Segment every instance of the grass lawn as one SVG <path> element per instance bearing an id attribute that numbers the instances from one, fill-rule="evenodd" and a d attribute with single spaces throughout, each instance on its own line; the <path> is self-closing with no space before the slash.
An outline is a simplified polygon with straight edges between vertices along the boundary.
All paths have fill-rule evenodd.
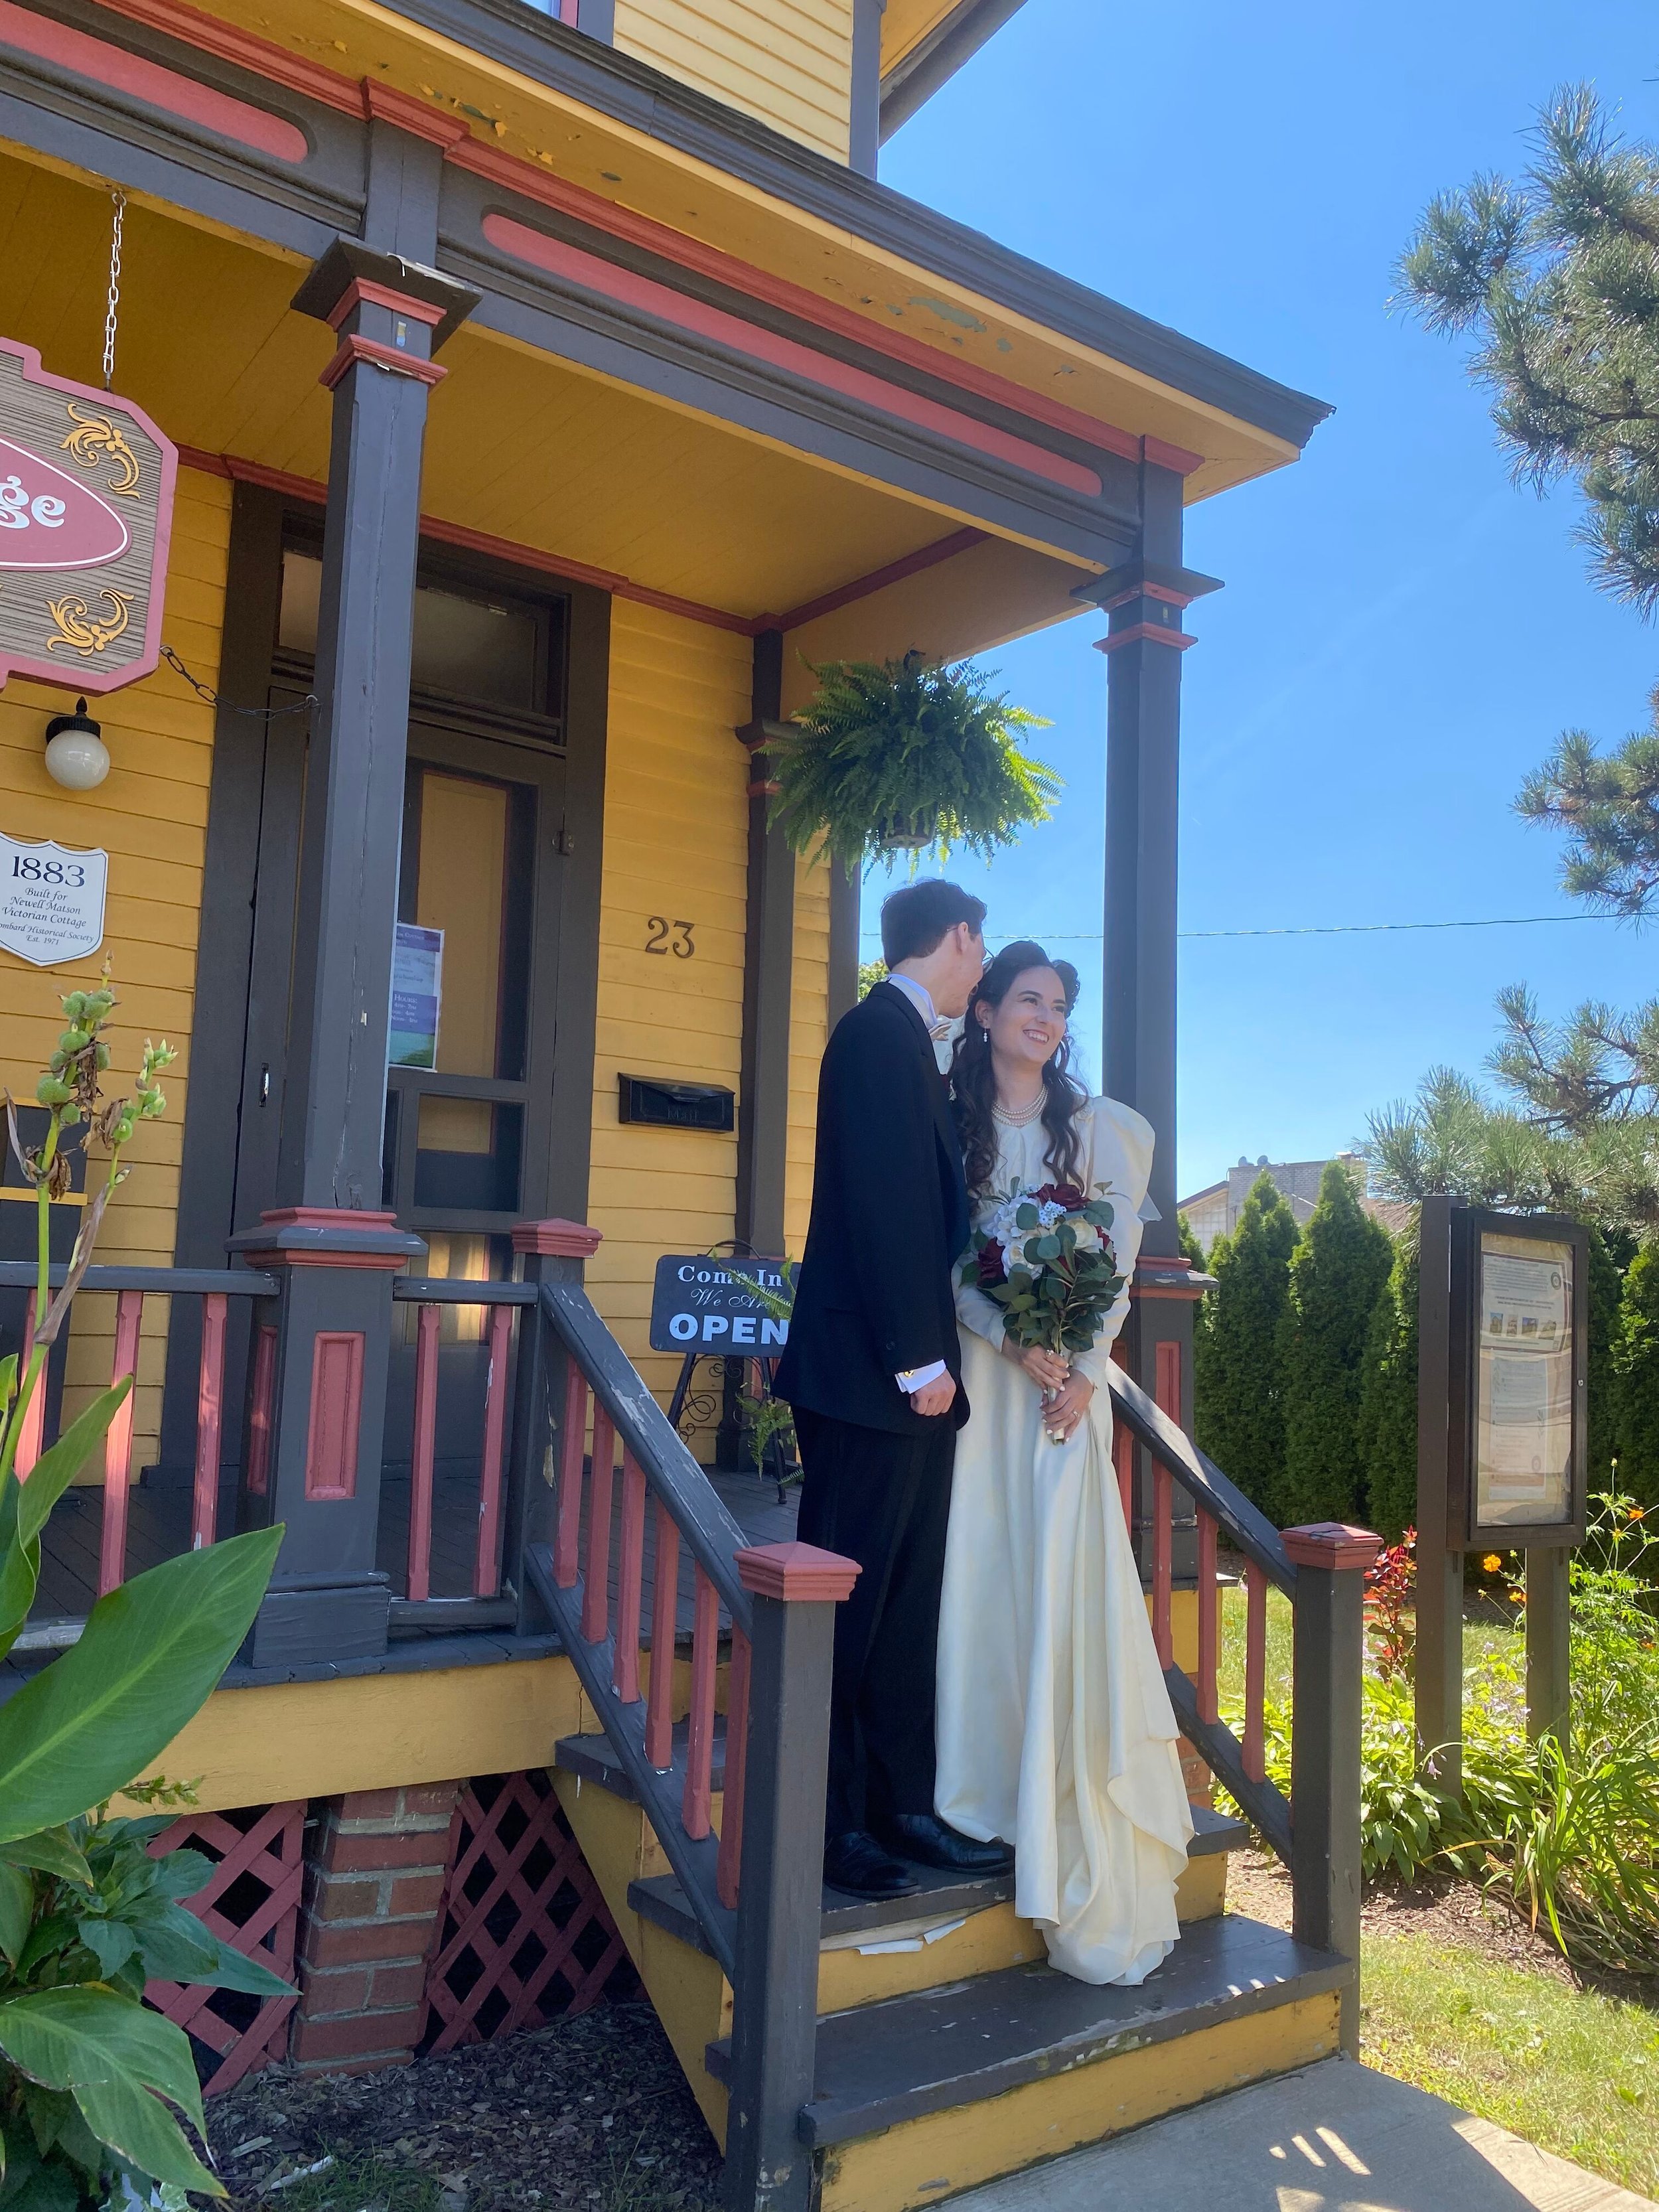
<path id="1" fill-rule="evenodd" d="M 1561 1978 L 1486 1959 L 1460 1945 L 1404 1934 L 1365 1939 L 1362 1954 L 1362 2055 L 1373 2067 L 1420 2087 L 1644 2196 L 1659 2195 L 1659 2014 L 1573 1986 Z"/>
<path id="2" fill-rule="evenodd" d="M 1244 1685 L 1246 1593 L 1242 1583 L 1224 1587 L 1222 1595 L 1222 1636 L 1218 1680 L 1221 1697 L 1242 1700 Z M 1290 1601 L 1279 1589 L 1268 1589 L 1266 1683 L 1267 1696 L 1282 1700 L 1289 1698 L 1291 1684 L 1292 1607 Z M 1500 1653 L 1524 1661 L 1524 1635 L 1497 1623 L 1464 1622 L 1464 1664 L 1467 1670 Z"/>

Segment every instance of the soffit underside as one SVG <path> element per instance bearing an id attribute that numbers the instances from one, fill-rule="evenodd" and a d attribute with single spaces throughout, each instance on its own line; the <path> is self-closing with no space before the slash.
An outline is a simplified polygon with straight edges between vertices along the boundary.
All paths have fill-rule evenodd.
<path id="1" fill-rule="evenodd" d="M 432 392 L 422 490 L 422 512 L 445 522 L 747 621 L 807 604 L 947 538 L 961 520 L 487 333 L 463 328 L 442 350 L 447 377 Z M 317 380 L 335 343 L 325 325 L 290 310 L 301 270 L 293 261 L 134 201 L 127 216 L 115 383 L 179 444 L 320 484 L 327 470 L 331 401 Z M 91 384 L 100 381 L 110 205 L 102 188 L 0 151 L 0 331 L 40 349 L 47 369 Z M 1054 614 L 1062 614 L 1080 568 L 1052 560 Z"/>

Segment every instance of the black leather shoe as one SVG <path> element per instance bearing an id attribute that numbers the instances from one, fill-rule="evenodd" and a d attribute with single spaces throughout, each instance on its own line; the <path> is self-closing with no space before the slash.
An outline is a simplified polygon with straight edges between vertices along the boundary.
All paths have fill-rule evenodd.
<path id="1" fill-rule="evenodd" d="M 920 1885 L 909 1870 L 885 1851 L 870 1833 L 854 1830 L 830 1839 L 824 1847 L 823 1879 L 829 1886 L 864 1899 L 880 1901 L 915 1893 Z"/>
<path id="2" fill-rule="evenodd" d="M 1013 1865 L 1013 1850 L 1000 1840 L 984 1844 L 960 1834 L 933 1814 L 898 1814 L 890 1817 L 880 1829 L 880 1841 L 899 1857 L 939 1870 L 967 1875 L 993 1875 L 1008 1871 Z"/>

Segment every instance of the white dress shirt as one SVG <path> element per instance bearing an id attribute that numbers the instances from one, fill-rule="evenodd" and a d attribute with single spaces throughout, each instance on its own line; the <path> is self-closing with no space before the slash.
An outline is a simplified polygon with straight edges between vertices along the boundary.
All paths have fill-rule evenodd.
<path id="1" fill-rule="evenodd" d="M 890 973 L 885 980 L 904 995 L 915 1007 L 927 1026 L 930 1038 L 950 1025 L 941 1021 L 928 990 L 917 981 L 903 974 Z M 899 1388 L 908 1395 L 915 1394 L 947 1372 L 946 1363 L 941 1359 L 912 1370 L 899 1371 L 895 1376 Z"/>

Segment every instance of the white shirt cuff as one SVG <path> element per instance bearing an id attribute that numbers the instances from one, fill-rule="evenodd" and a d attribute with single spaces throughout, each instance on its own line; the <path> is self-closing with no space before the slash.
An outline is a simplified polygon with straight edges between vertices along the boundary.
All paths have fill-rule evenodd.
<path id="1" fill-rule="evenodd" d="M 908 1395 L 921 1389 L 946 1373 L 946 1363 L 942 1358 L 916 1369 L 898 1371 L 896 1377 L 899 1389 Z"/>

